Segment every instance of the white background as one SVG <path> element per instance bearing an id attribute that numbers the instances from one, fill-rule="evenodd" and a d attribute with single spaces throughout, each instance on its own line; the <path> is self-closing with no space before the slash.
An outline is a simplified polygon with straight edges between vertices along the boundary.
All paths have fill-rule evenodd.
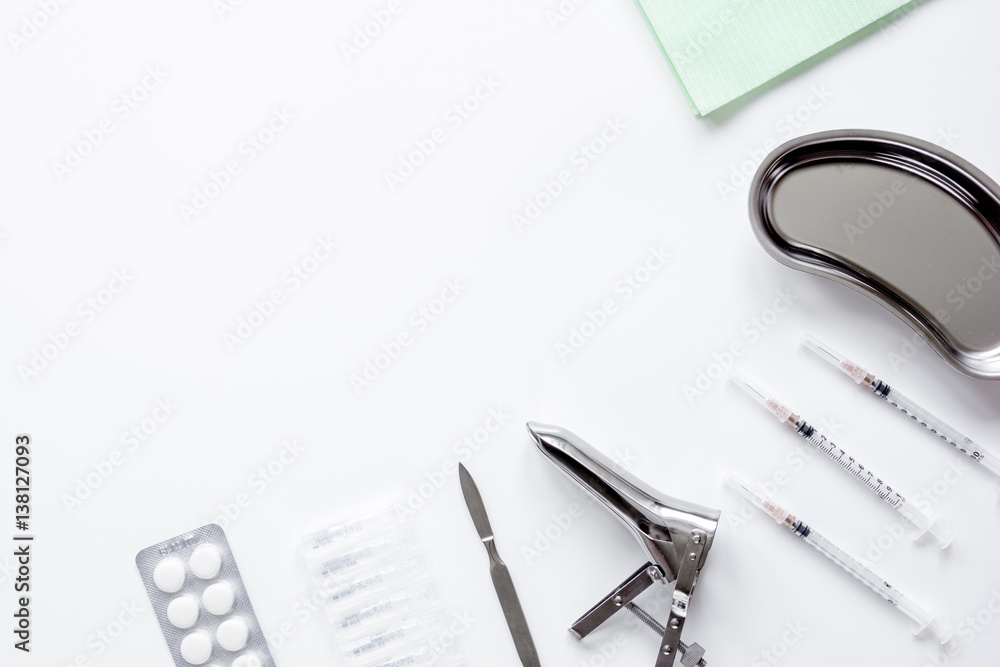
<path id="1" fill-rule="evenodd" d="M 729 467 L 761 480 L 789 472 L 779 496 L 840 545 L 863 557 L 897 517 L 818 457 L 795 471 L 786 458 L 799 442 L 732 385 L 719 381 L 689 402 L 682 391 L 735 341 L 744 344 L 739 366 L 818 424 L 832 420 L 839 441 L 914 496 L 963 461 L 803 350 L 797 340 L 807 330 L 870 366 L 977 440 L 996 448 L 1000 386 L 960 376 L 926 347 L 913 351 L 910 329 L 863 296 L 777 264 L 755 243 L 746 217 L 746 183 L 724 199 L 718 188 L 770 141 L 845 126 L 884 129 L 943 143 L 995 177 L 1000 175 L 996 29 L 1000 6 L 988 0 L 934 0 L 708 120 L 692 116 L 654 40 L 631 2 L 587 2 L 554 30 L 545 16 L 557 3 L 408 2 L 363 52 L 348 62 L 340 48 L 384 3 L 246 2 L 220 19 L 210 0 L 155 4 L 94 0 L 68 3 L 16 52 L 5 36 L 0 73 L 3 138 L 0 258 L 5 515 L 12 515 L 13 437 L 24 431 L 34 438 L 33 653 L 16 654 L 6 628 L 3 664 L 169 665 L 170 658 L 132 562 L 138 549 L 214 519 L 241 492 L 252 499 L 227 529 L 262 624 L 269 633 L 291 621 L 294 632 L 274 654 L 279 666 L 332 664 L 337 654 L 326 618 L 295 614 L 309 587 L 296 536 L 324 520 L 386 496 L 413 491 L 458 457 L 453 446 L 501 408 L 510 418 L 467 463 L 478 481 L 545 665 L 652 665 L 658 641 L 621 619 L 579 643 L 564 628 L 644 561 L 631 536 L 536 453 L 522 425 L 531 418 L 568 427 L 666 493 L 722 509 L 726 516 L 704 572 L 684 637 L 706 646 L 710 665 L 768 664 L 761 651 L 781 643 L 788 623 L 806 628 L 781 663 L 925 665 L 937 646 L 910 637 L 910 622 L 761 516 L 735 526 L 740 504 L 720 483 Z M 941 607 L 957 622 L 986 608 L 999 586 L 997 480 L 972 468 L 935 505 L 957 531 L 948 553 L 898 540 L 875 567 L 918 600 Z M 418 519 L 447 605 L 478 619 L 461 641 L 474 665 L 512 665 L 517 659 L 487 574 L 487 563 L 453 476 L 423 504 Z M 955 665 L 990 665 L 1000 647 L 998 622 L 961 635 Z M 574 182 L 520 234 L 510 217 L 563 168 Z M 562 360 L 555 347 L 609 297 L 619 308 L 576 354 Z M 447 139 L 393 192 L 383 176 L 438 126 Z M 411 344 L 359 395 L 350 380 L 399 333 L 412 333 Z M 180 209 L 231 159 L 241 170 L 201 213 L 185 221 Z M 296 290 L 282 277 L 329 234 L 341 247 Z M 272 316 L 232 351 L 225 340 L 274 288 L 285 295 Z M 652 245 L 672 257 L 627 301 L 614 285 L 644 262 Z M 107 117 L 114 128 L 61 182 L 53 166 Z M 306 450 L 261 492 L 249 479 L 292 438 Z M 628 127 L 581 173 L 570 160 L 612 118 Z M 411 314 L 437 297 L 450 279 L 466 288 L 425 331 L 411 325 Z M 294 120 L 250 161 L 239 147 L 284 107 Z M 500 84 L 458 128 L 444 121 L 448 109 L 474 92 L 482 76 Z M 158 398 L 180 406 L 131 452 L 122 435 L 152 416 Z M 65 499 L 117 449 L 123 462 L 71 511 Z M 584 513 L 534 558 L 524 552 L 574 502 Z M 78 333 L 33 376 L 18 370 L 71 323 Z M 147 67 L 167 73 L 123 119 L 118 98 L 142 83 Z M 144 611 L 109 647 L 95 638 L 130 602 Z M 0 29 L 17 33 L 38 2 L 6 2 Z M 98 314 L 87 308 L 121 269 L 132 277 Z M 764 332 L 754 326 L 784 289 L 796 299 Z M 12 623 L 10 556 L 1 558 L 3 627 Z M 817 88 L 833 95 L 817 109 L 803 107 Z M 609 659 L 600 655 L 617 631 L 626 638 Z"/>

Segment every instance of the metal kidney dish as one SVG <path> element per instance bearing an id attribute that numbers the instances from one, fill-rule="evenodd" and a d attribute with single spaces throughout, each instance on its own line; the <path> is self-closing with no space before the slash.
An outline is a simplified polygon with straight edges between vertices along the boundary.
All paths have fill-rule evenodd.
<path id="1" fill-rule="evenodd" d="M 919 332 L 935 350 L 955 368 L 975 378 L 1000 379 L 1000 187 L 986 175 L 962 159 L 931 144 L 905 136 L 876 131 L 848 130 L 807 135 L 778 147 L 761 165 L 750 188 L 750 218 L 756 236 L 769 255 L 789 266 L 832 279 L 874 299 Z"/>

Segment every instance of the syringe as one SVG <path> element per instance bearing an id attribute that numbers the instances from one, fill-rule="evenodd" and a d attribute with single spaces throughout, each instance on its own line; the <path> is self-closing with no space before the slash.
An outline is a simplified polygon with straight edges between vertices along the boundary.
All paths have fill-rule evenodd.
<path id="1" fill-rule="evenodd" d="M 756 507 L 829 558 L 903 613 L 918 624 L 918 628 L 914 634 L 919 634 L 927 628 L 941 644 L 947 643 L 954 633 L 947 623 L 936 617 L 876 574 L 862 562 L 850 555 L 805 523 L 769 499 L 751 484 L 732 473 L 727 473 L 725 482 Z"/>
<path id="2" fill-rule="evenodd" d="M 760 388 L 738 373 L 734 372 L 730 379 L 765 407 L 781 422 L 794 431 L 839 465 L 884 502 L 898 512 L 918 530 L 915 540 L 929 533 L 938 543 L 942 549 L 947 548 L 953 539 L 951 532 L 941 526 L 907 502 L 904 496 L 898 492 L 856 459 L 827 438 L 797 414 L 793 413 L 789 408 L 768 395 Z"/>
<path id="3" fill-rule="evenodd" d="M 870 389 L 873 394 L 883 399 L 902 413 L 925 428 L 943 441 L 982 465 L 995 475 L 1000 476 L 1000 457 L 982 447 L 947 424 L 864 368 L 847 359 L 812 336 L 805 335 L 802 342 L 806 347 L 853 379 L 855 383 Z"/>

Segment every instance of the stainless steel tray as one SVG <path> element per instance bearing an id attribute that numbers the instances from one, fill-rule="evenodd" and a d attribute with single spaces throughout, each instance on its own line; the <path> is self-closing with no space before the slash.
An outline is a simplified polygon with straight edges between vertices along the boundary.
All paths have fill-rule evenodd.
<path id="1" fill-rule="evenodd" d="M 787 142 L 773 151 L 758 169 L 750 188 L 749 215 L 756 238 L 770 255 L 787 266 L 824 277 L 847 286 L 873 299 L 912 327 L 954 368 L 973 377 L 1000 380 L 1000 187 L 980 170 L 961 158 L 930 143 L 902 135 L 870 130 L 839 130 L 809 135 Z"/>

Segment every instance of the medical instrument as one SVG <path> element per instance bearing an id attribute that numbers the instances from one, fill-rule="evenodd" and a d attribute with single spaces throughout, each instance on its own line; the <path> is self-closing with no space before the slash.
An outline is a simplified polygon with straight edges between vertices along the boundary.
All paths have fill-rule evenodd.
<path id="1" fill-rule="evenodd" d="M 867 296 L 901 319 L 954 369 L 978 379 L 1000 379 L 1000 280 L 992 279 L 1000 273 L 1000 185 L 967 160 L 930 142 L 895 133 L 862 129 L 840 129 L 796 137 L 774 149 L 761 163 L 749 188 L 749 217 L 755 237 L 770 256 L 789 267 L 822 277 Z"/>
<path id="2" fill-rule="evenodd" d="M 495 544 L 494 535 L 478 488 L 464 464 L 459 463 L 460 482 L 464 498 L 476 529 L 488 552 L 490 563 L 490 574 L 520 660 L 525 667 L 540 667 L 539 659 L 508 569 L 500 557 Z"/>
<path id="3" fill-rule="evenodd" d="M 527 427 L 542 454 L 603 504 L 633 532 L 650 559 L 620 585 L 574 623 L 569 631 L 581 640 L 624 607 L 663 637 L 655 667 L 672 667 L 678 654 L 683 654 L 679 662 L 685 667 L 705 667 L 704 649 L 696 643 L 688 645 L 680 640 L 695 587 L 714 539 L 720 517 L 719 511 L 667 496 L 651 488 L 611 461 L 576 435 L 560 427 L 529 422 Z M 633 603 L 633 599 L 654 584 L 664 585 L 675 580 L 668 620 L 663 626 Z"/>
<path id="4" fill-rule="evenodd" d="M 876 396 L 884 400 L 913 421 L 919 424 L 940 439 L 983 466 L 995 475 L 1000 476 L 1000 458 L 941 420 L 866 369 L 847 359 L 809 334 L 803 337 L 803 345 L 854 380 L 856 384 L 868 388 Z"/>
<path id="5" fill-rule="evenodd" d="M 906 498 L 855 458 L 839 447 L 789 408 L 768 395 L 759 387 L 735 371 L 730 378 L 749 395 L 766 408 L 781 422 L 815 447 L 832 460 L 886 504 L 898 512 L 918 530 L 917 539 L 926 534 L 930 534 L 943 549 L 949 546 L 953 538 L 950 532 L 907 502 Z"/>
<path id="6" fill-rule="evenodd" d="M 918 624 L 915 634 L 928 630 L 943 644 L 947 643 L 954 632 L 947 624 L 880 577 L 858 559 L 850 555 L 804 522 L 771 500 L 747 481 L 732 472 L 726 474 L 725 482 L 755 507 L 771 517 L 778 523 L 819 551 Z"/>

